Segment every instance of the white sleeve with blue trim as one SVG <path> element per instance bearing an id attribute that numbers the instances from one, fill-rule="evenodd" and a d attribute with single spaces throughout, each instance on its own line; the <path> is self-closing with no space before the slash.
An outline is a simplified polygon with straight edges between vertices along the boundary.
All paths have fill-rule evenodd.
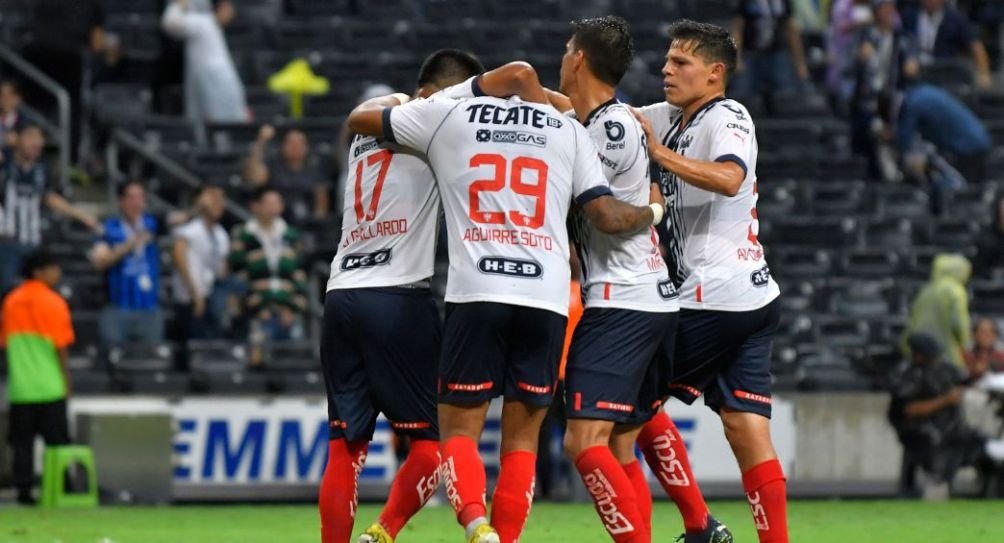
<path id="1" fill-rule="evenodd" d="M 756 147 L 754 127 L 751 119 L 745 109 L 734 102 L 724 102 L 715 106 L 713 111 L 709 114 L 707 119 L 709 135 L 709 159 L 715 162 L 732 162 L 740 166 L 744 173 L 744 178 L 748 173 L 749 166 L 753 161 Z"/>
<path id="2" fill-rule="evenodd" d="M 572 176 L 572 192 L 577 203 L 581 206 L 600 196 L 612 194 L 601 163 L 599 159 L 597 149 L 592 139 L 586 130 L 580 123 L 569 123 L 573 126 L 575 141 L 575 153 Z"/>
<path id="3" fill-rule="evenodd" d="M 433 137 L 456 103 L 455 100 L 440 96 L 427 99 L 415 100 L 404 105 L 383 109 L 383 140 L 426 154 Z"/>

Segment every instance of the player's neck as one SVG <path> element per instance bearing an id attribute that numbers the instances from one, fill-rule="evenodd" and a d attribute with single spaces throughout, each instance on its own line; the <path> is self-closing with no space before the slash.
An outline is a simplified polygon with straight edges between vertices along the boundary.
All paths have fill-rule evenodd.
<path id="1" fill-rule="evenodd" d="M 569 98 L 571 102 L 577 118 L 581 122 L 585 123 L 591 113 L 601 106 L 615 97 L 615 92 L 614 88 L 595 79 L 588 79 L 583 81 L 579 82 L 574 92 L 570 93 Z"/>
<path id="2" fill-rule="evenodd" d="M 719 98 L 723 98 L 725 94 L 723 90 L 715 90 L 683 107 L 683 117 L 681 122 L 681 126 L 687 126 L 690 122 L 695 114 L 711 101 Z"/>

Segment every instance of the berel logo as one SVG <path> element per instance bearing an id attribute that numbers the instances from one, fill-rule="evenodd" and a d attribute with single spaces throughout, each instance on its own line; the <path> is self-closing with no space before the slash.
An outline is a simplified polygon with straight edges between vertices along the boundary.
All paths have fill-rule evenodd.
<path id="1" fill-rule="evenodd" d="M 389 264 L 391 260 L 391 248 L 386 249 L 366 254 L 353 254 L 347 255 L 342 259 L 341 268 L 342 271 L 349 271 L 364 268 L 369 268 L 377 266 Z"/>
<path id="2" fill-rule="evenodd" d="M 515 259 L 497 256 L 488 256 L 480 259 L 478 263 L 479 270 L 483 273 L 525 278 L 540 278 L 542 275 L 542 268 L 540 264 L 534 261 Z"/>
<path id="3" fill-rule="evenodd" d="M 625 132 L 624 126 L 620 122 L 612 121 L 606 121 L 604 124 L 604 128 L 608 139 L 613 142 L 617 142 L 623 139 Z"/>
<path id="4" fill-rule="evenodd" d="M 750 277 L 751 283 L 756 287 L 764 287 L 768 285 L 770 277 L 770 271 L 768 266 L 765 265 L 761 268 L 753 272 Z"/>
<path id="5" fill-rule="evenodd" d="M 678 297 L 678 293 L 676 288 L 674 284 L 670 280 L 666 280 L 658 283 L 659 294 L 663 299 L 668 300 Z"/>

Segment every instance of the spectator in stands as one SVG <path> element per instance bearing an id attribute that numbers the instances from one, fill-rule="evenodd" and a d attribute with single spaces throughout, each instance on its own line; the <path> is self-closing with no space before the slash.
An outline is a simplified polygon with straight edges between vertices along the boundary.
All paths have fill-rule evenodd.
<path id="1" fill-rule="evenodd" d="M 35 503 L 31 491 L 35 477 L 33 467 L 35 438 L 40 434 L 47 446 L 69 444 L 66 400 L 71 390 L 67 361 L 67 348 L 75 341 L 68 304 L 53 290 L 60 280 L 61 270 L 52 256 L 42 249 L 37 249 L 26 257 L 23 273 L 28 279 L 5 298 L 0 319 L 0 344 L 6 348 L 8 372 L 7 384 L 10 415 L 8 440 L 13 451 L 13 473 L 18 502 L 25 504 Z"/>
<path id="2" fill-rule="evenodd" d="M 287 204 L 287 218 L 293 223 L 299 225 L 311 217 L 324 218 L 330 210 L 330 198 L 331 184 L 327 176 L 319 165 L 317 157 L 311 154 L 306 134 L 298 129 L 289 129 L 283 137 L 279 155 L 275 157 L 266 158 L 266 147 L 276 134 L 275 129 L 267 124 L 261 127 L 257 139 L 252 145 L 244 170 L 245 179 L 255 188 L 266 186 L 273 188 L 283 195 Z"/>
<path id="3" fill-rule="evenodd" d="M 979 274 L 986 276 L 993 275 L 996 270 L 1004 270 L 1004 197 L 1000 197 L 995 201 L 990 214 L 998 219 L 991 222 L 979 236 L 976 243 L 978 250 L 974 267 Z"/>
<path id="4" fill-rule="evenodd" d="M 19 133 L 17 147 L 9 158 L 0 164 L 0 294 L 12 287 L 16 279 L 22 254 L 41 244 L 42 238 L 42 202 L 49 209 L 68 217 L 78 220 L 92 230 L 100 230 L 100 223 L 95 217 L 72 204 L 53 187 L 45 163 L 41 160 L 45 137 L 41 129 L 34 125 L 24 125 Z"/>
<path id="5" fill-rule="evenodd" d="M 748 96 L 762 93 L 767 96 L 767 107 L 773 107 L 773 93 L 793 90 L 796 85 L 795 74 L 800 81 L 808 81 L 809 75 L 800 31 L 794 19 L 791 0 L 740 0 L 733 23 L 732 34 L 737 44 L 740 55 L 736 78 L 729 92 L 739 96 Z"/>
<path id="6" fill-rule="evenodd" d="M 905 159 L 917 149 L 919 140 L 933 144 L 939 153 L 969 182 L 981 183 L 985 180 L 987 159 L 992 148 L 991 138 L 985 126 L 969 108 L 958 99 L 941 88 L 927 84 L 918 84 L 907 88 L 904 92 L 895 125 L 896 129 L 897 146 L 901 156 Z"/>
<path id="7" fill-rule="evenodd" d="M 160 275 L 160 257 L 157 238 L 164 233 L 164 222 L 146 212 L 146 191 L 140 182 L 132 181 L 118 187 L 118 202 L 121 215 L 105 220 L 104 233 L 95 244 L 90 255 L 95 269 L 106 273 L 109 305 L 102 310 L 99 323 L 99 333 L 103 344 L 112 345 L 130 342 L 158 343 L 164 340 L 164 322 L 159 299 Z"/>
<path id="8" fill-rule="evenodd" d="M 105 46 L 104 14 L 100 0 L 32 0 L 32 15 L 28 27 L 31 39 L 26 45 L 23 52 L 26 59 L 57 82 L 69 93 L 71 112 L 71 155 L 76 158 L 81 125 L 83 83 L 88 80 L 87 67 L 94 56 L 103 53 Z M 49 92 L 32 84 L 25 90 L 30 104 L 49 110 L 54 110 L 55 100 Z"/>
<path id="9" fill-rule="evenodd" d="M 835 0 L 831 6 L 827 45 L 827 64 L 826 83 L 830 96 L 838 111 L 844 114 L 853 94 L 855 49 L 858 44 L 858 35 L 873 22 L 874 18 L 870 0 Z"/>
<path id="10" fill-rule="evenodd" d="M 974 331 L 974 340 L 972 349 L 965 353 L 965 362 L 970 380 L 974 381 L 978 380 L 988 373 L 997 373 L 1004 372 L 1004 350 L 999 349 L 997 325 L 992 319 L 982 319 L 977 322 Z"/>
<path id="11" fill-rule="evenodd" d="M 25 126 L 25 120 L 21 111 L 22 97 L 18 84 L 13 80 L 0 80 L 0 162 L 4 161 L 4 156 L 12 152 L 17 146 L 18 133 Z"/>
<path id="12" fill-rule="evenodd" d="M 947 498 L 949 484 L 960 466 L 974 466 L 988 468 L 994 462 L 1004 461 L 1004 443 L 998 440 L 989 440 L 966 424 L 960 407 L 963 397 L 963 385 L 965 378 L 960 368 L 944 361 L 941 344 L 932 336 L 920 333 L 909 336 L 910 363 L 901 368 L 892 380 L 892 400 L 889 410 L 889 418 L 904 448 L 901 491 L 907 494 L 915 493 L 915 469 L 920 466 L 935 482 L 931 498 L 936 492 Z"/>
<path id="13" fill-rule="evenodd" d="M 256 192 L 251 207 L 254 217 L 246 223 L 235 228 L 231 236 L 230 267 L 246 286 L 248 291 L 244 301 L 246 313 L 251 322 L 251 337 L 253 344 L 302 338 L 302 317 L 307 308 L 306 287 L 306 275 L 302 266 L 298 232 L 282 219 L 283 197 L 279 191 L 271 187 L 264 187 Z"/>
<path id="14" fill-rule="evenodd" d="M 919 64 L 916 58 L 916 50 L 910 38 L 902 33 L 899 24 L 899 17 L 894 0 L 876 0 L 873 4 L 873 23 L 861 31 L 856 44 L 857 48 L 853 73 L 854 82 L 850 114 L 852 147 L 854 151 L 867 157 L 869 162 L 869 174 L 872 179 L 891 180 L 899 178 L 899 173 L 893 152 L 883 135 L 892 132 L 893 120 L 889 116 L 898 93 L 906 82 L 916 77 L 919 72 Z"/>
<path id="15" fill-rule="evenodd" d="M 226 43 L 223 28 L 233 20 L 235 13 L 234 4 L 229 0 L 213 0 L 211 8 L 193 0 L 175 0 L 167 6 L 160 23 L 165 32 L 186 44 L 185 105 L 187 117 L 197 121 L 226 122 L 247 121 L 249 117 L 244 88 Z"/>
<path id="16" fill-rule="evenodd" d="M 903 23 L 905 31 L 915 38 L 921 53 L 921 63 L 925 65 L 938 60 L 949 60 L 972 56 L 977 72 L 977 85 L 985 88 L 991 86 L 991 73 L 989 59 L 985 47 L 966 16 L 951 6 L 946 6 L 946 0 L 920 0 L 920 9 L 911 10 L 904 14 Z"/>
<path id="17" fill-rule="evenodd" d="M 172 283 L 174 302 L 175 329 L 179 340 L 183 342 L 189 339 L 217 339 L 224 335 L 225 302 L 213 295 L 216 282 L 226 276 L 226 260 L 230 251 L 230 244 L 227 232 L 219 223 L 225 211 L 225 202 L 223 188 L 206 184 L 201 189 L 196 201 L 196 218 L 174 229 L 173 238 L 174 273 Z"/>
<path id="18" fill-rule="evenodd" d="M 964 369 L 964 350 L 971 340 L 970 312 L 966 287 L 971 274 L 971 264 L 964 256 L 952 254 L 938 254 L 932 264 L 931 281 L 921 289 L 912 303 L 909 321 L 904 337 L 905 348 L 909 349 L 908 338 L 917 332 L 931 335 L 942 345 L 947 347 L 947 359 L 959 369 Z"/>

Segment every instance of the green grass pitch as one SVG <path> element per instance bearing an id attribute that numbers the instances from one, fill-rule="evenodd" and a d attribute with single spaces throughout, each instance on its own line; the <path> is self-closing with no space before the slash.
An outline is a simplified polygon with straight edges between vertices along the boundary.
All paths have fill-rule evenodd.
<path id="1" fill-rule="evenodd" d="M 0 508 L 0 541 L 7 543 L 195 543 L 318 542 L 319 538 L 316 508 L 308 505 L 282 506 L 249 506 L 104 507 L 96 510 L 78 509 L 49 510 L 11 507 Z M 796 501 L 789 505 L 791 541 L 801 543 L 870 543 L 923 542 L 937 543 L 1004 542 L 1004 501 L 956 501 L 944 503 L 873 501 Z M 526 543 L 551 542 L 604 542 L 608 540 L 590 504 L 535 504 L 522 541 Z M 401 543 L 463 543 L 463 537 L 448 508 L 443 506 L 424 509 L 396 539 Z M 738 543 L 757 542 L 747 504 L 737 501 L 711 503 L 712 512 L 731 527 Z M 681 532 L 679 516 L 670 502 L 657 502 L 654 517 L 654 542 L 671 541 Z M 379 506 L 362 505 L 357 516 L 357 528 L 362 529 L 378 515 Z"/>

